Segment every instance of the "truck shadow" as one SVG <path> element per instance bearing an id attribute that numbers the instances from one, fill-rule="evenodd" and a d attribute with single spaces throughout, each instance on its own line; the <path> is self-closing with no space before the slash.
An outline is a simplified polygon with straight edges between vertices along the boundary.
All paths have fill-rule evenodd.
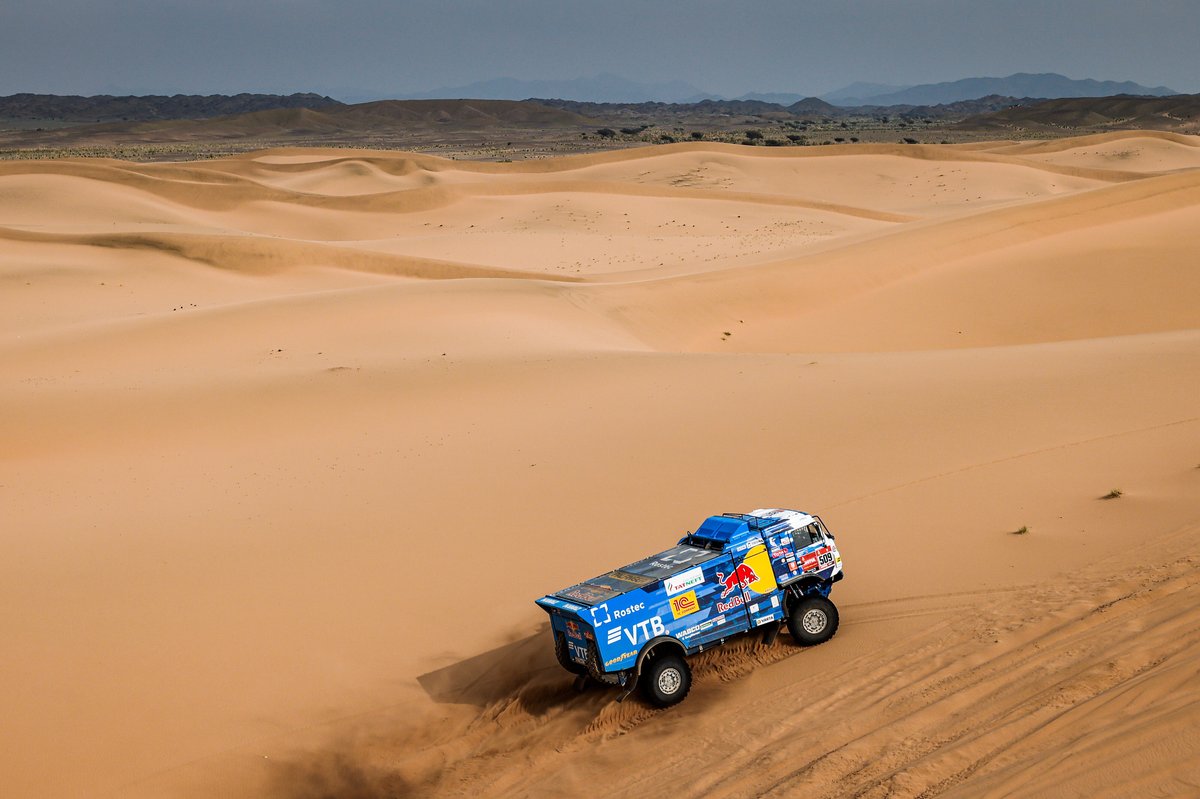
<path id="1" fill-rule="evenodd" d="M 421 675 L 416 679 L 424 691 L 435 702 L 446 704 L 465 704 L 483 707 L 500 701 L 516 699 L 531 705 L 553 704 L 574 695 L 571 689 L 571 677 L 555 662 L 548 624 L 541 624 L 537 633 Z"/>

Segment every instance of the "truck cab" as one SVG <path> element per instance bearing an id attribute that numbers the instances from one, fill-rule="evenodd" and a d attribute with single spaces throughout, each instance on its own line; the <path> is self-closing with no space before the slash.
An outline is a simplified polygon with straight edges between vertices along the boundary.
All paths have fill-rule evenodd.
<path id="1" fill-rule="evenodd" d="M 683 699 L 691 684 L 686 657 L 723 643 L 732 637 L 768 625 L 787 624 L 797 642 L 806 645 L 824 642 L 837 631 L 837 611 L 828 598 L 833 585 L 843 577 L 841 557 L 833 537 L 817 515 L 785 509 L 759 509 L 749 513 L 712 516 L 669 549 L 539 599 L 536 603 L 549 614 L 559 664 L 582 678 L 626 688 L 626 693 L 640 682 L 644 696 L 655 705 L 667 706 Z"/>

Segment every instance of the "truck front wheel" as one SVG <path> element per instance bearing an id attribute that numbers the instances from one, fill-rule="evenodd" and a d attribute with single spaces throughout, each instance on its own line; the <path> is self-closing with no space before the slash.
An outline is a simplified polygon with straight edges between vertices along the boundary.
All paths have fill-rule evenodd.
<path id="1" fill-rule="evenodd" d="M 644 698 L 650 703 L 658 707 L 669 707 L 683 700 L 690 690 L 691 678 L 690 668 L 682 657 L 674 654 L 666 654 L 651 660 L 639 677 L 639 687 Z"/>
<path id="2" fill-rule="evenodd" d="M 788 619 L 788 628 L 796 643 L 802 646 L 812 646 L 823 643 L 828 640 L 836 633 L 839 622 L 839 615 L 836 607 L 829 599 L 819 596 L 810 596 L 802 599 L 795 603 Z"/>

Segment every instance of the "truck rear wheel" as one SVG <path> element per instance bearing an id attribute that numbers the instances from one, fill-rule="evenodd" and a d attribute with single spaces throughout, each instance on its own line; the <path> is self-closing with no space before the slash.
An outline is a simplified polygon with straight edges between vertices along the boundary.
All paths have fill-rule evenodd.
<path id="1" fill-rule="evenodd" d="M 682 657 L 674 654 L 666 654 L 651 660 L 639 676 L 639 687 L 644 698 L 650 703 L 658 707 L 669 707 L 683 700 L 690 690 L 691 678 L 690 668 Z"/>
<path id="2" fill-rule="evenodd" d="M 570 658 L 564 634 L 560 632 L 554 632 L 555 650 L 555 656 L 561 666 L 570 673 L 577 674 L 585 674 L 587 670 L 586 666 L 574 662 Z"/>
<path id="3" fill-rule="evenodd" d="M 788 620 L 788 628 L 796 643 L 802 646 L 813 646 L 823 643 L 833 637 L 839 625 L 839 615 L 836 607 L 829 599 L 819 596 L 810 596 L 799 600 L 794 605 Z"/>

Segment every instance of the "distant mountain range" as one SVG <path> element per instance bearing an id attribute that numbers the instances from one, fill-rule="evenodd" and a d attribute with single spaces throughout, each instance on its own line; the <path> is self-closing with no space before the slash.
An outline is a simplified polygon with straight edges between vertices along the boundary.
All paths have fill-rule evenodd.
<path id="1" fill-rule="evenodd" d="M 932 106 L 991 96 L 1047 98 L 1110 96 L 1120 94 L 1163 96 L 1179 93 L 1165 86 L 1149 87 L 1130 81 L 1119 82 L 1069 78 L 1057 73 L 1018 73 L 1005 77 L 974 77 L 948 82 L 912 86 L 856 82 L 818 97 L 836 106 Z M 687 82 L 642 83 L 609 73 L 566 80 L 525 80 L 501 78 L 400 96 L 409 99 L 456 98 L 505 99 L 551 98 L 593 103 L 637 103 L 644 102 L 695 103 L 705 100 L 723 101 L 727 100 L 767 102 L 786 107 L 810 97 L 806 94 L 787 92 L 750 92 L 731 98 L 707 92 Z"/>
<path id="2" fill-rule="evenodd" d="M 255 94 L 219 95 L 170 95 L 124 96 L 102 95 L 91 96 L 32 94 L 25 93 L 0 97 L 0 118 L 52 120 L 67 122 L 105 122 L 211 118 L 260 111 L 289 108 L 321 109 L 342 106 L 339 101 L 315 93 L 299 93 L 288 95 Z"/>
<path id="3" fill-rule="evenodd" d="M 821 97 L 840 106 L 936 105 L 973 99 L 991 95 L 1053 99 L 1073 97 L 1100 97 L 1124 94 L 1133 95 L 1165 96 L 1179 93 L 1165 86 L 1149 87 L 1130 81 L 1119 82 L 1088 79 L 1072 79 L 1056 73 L 1018 73 L 1001 78 L 991 77 L 968 78 L 955 81 L 904 87 L 889 92 L 870 94 L 857 92 L 870 88 L 873 84 L 853 84 Z"/>
<path id="4" fill-rule="evenodd" d="M 593 76 L 560 80 L 522 80 L 505 77 L 424 92 L 399 95 L 399 99 L 450 99 L 455 98 L 520 100 L 535 97 L 551 97 L 591 102 L 625 103 L 654 101 L 661 102 L 697 102 L 704 99 L 717 99 L 716 95 L 707 94 L 691 84 L 681 81 L 654 83 L 642 83 L 608 73 Z"/>

